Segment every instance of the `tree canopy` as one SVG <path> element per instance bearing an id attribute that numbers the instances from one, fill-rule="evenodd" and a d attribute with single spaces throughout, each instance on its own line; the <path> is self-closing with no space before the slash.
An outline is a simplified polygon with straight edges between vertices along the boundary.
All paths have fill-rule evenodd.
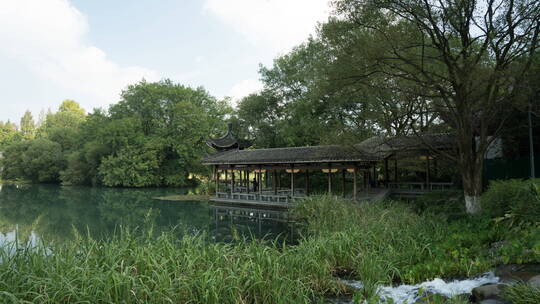
<path id="1" fill-rule="evenodd" d="M 111 105 L 107 111 L 98 108 L 88 115 L 74 100 L 65 100 L 59 107 L 57 112 L 49 112 L 43 122 L 36 131 L 36 138 L 25 136 L 28 132 L 9 131 L 12 126 L 1 125 L 3 138 L 8 138 L 8 134 L 22 134 L 21 138 L 16 143 L 8 145 L 4 150 L 2 177 L 8 179 L 22 178 L 40 182 L 60 182 L 66 184 L 100 184 L 108 186 L 140 187 L 157 186 L 182 186 L 193 182 L 188 179 L 190 173 L 204 173 L 208 170 L 200 165 L 200 159 L 207 149 L 203 139 L 224 130 L 226 116 L 232 111 L 228 104 L 211 96 L 202 88 L 195 89 L 172 83 L 169 79 L 151 83 L 143 81 L 128 87 L 122 92 L 120 102 Z M 28 111 L 22 121 L 33 121 Z"/>

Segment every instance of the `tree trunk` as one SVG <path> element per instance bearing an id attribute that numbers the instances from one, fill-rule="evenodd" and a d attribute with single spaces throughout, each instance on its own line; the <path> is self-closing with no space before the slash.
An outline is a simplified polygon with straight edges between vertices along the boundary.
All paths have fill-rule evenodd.
<path id="1" fill-rule="evenodd" d="M 483 167 L 483 156 L 476 155 L 476 159 L 475 161 L 470 158 L 467 159 L 472 160 L 467 164 L 462 164 L 462 174 L 463 186 L 466 209 L 467 213 L 472 214 L 477 214 L 481 211 L 480 198 L 482 191 Z"/>

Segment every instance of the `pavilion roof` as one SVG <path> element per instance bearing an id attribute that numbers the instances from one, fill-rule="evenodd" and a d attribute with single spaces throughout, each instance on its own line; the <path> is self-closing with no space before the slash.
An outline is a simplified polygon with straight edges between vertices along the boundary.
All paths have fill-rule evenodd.
<path id="1" fill-rule="evenodd" d="M 279 164 L 331 163 L 348 162 L 372 162 L 382 160 L 390 156 L 399 151 L 410 151 L 427 150 L 426 144 L 438 149 L 449 147 L 453 142 L 453 136 L 446 133 L 434 134 L 424 135 L 419 138 L 416 136 L 404 136 L 387 138 L 381 137 L 372 137 L 358 144 L 349 146 L 339 145 L 332 145 L 276 148 L 222 151 L 207 156 L 203 159 L 203 163 L 207 165 L 223 165 L 244 164 L 244 165 Z"/>
<path id="2" fill-rule="evenodd" d="M 220 138 L 210 139 L 206 140 L 207 145 L 219 151 L 224 151 L 234 149 L 239 149 L 241 150 L 249 147 L 252 145 L 251 141 L 240 139 L 232 133 L 232 124 L 228 124 L 228 131 L 224 136 Z"/>

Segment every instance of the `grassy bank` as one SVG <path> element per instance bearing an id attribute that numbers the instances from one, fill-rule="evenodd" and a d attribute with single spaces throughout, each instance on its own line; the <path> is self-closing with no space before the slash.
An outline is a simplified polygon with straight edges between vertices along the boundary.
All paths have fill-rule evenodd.
<path id="1" fill-rule="evenodd" d="M 239 242 L 232 244 L 210 243 L 204 235 L 190 236 L 178 240 L 171 232 L 156 237 L 149 231 L 123 231 L 108 241 L 98 241 L 82 237 L 70 243 L 54 245 L 49 249 L 18 249 L 15 254 L 9 254 L 10 248 L 0 249 L 0 301 L 8 303 L 97 303 L 313 303 L 322 302 L 325 296 L 345 294 L 352 292 L 336 280 L 338 276 L 362 280 L 366 287 L 356 298 L 373 298 L 377 284 L 414 283 L 437 277 L 451 277 L 470 276 L 484 272 L 504 258 L 507 262 L 527 262 L 539 260 L 540 252 L 533 250 L 533 240 L 521 230 L 504 229 L 486 217 L 465 217 L 451 222 L 446 216 L 434 213 L 418 213 L 404 204 L 388 202 L 384 204 L 360 206 L 328 197 L 318 197 L 303 201 L 293 212 L 301 219 L 302 240 L 296 246 L 286 246 L 259 241 Z M 516 250 L 490 250 L 491 243 L 509 239 Z"/>

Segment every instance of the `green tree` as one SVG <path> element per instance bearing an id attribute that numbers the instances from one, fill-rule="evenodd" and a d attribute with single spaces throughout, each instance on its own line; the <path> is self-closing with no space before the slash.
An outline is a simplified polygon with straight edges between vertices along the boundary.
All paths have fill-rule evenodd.
<path id="1" fill-rule="evenodd" d="M 369 53 L 371 65 L 365 66 L 358 78 L 374 74 L 385 75 L 389 78 L 387 84 L 396 85 L 393 89 L 400 90 L 399 81 L 411 81 L 418 90 L 416 96 L 420 98 L 428 97 L 431 102 L 430 111 L 434 112 L 451 127 L 456 135 L 456 154 L 438 151 L 458 164 L 462 177 L 467 210 L 470 214 L 480 212 L 479 198 L 482 190 L 482 176 L 485 152 L 504 127 L 515 103 L 520 92 L 520 85 L 526 72 L 530 67 L 531 56 L 538 47 L 538 37 L 540 30 L 540 4 L 533 0 L 505 1 L 477 1 L 449 0 L 439 1 L 341 0 L 335 2 L 336 18 L 346 20 L 355 27 L 369 31 L 376 39 L 375 51 Z"/>
<path id="2" fill-rule="evenodd" d="M 193 89 L 164 80 L 159 82 L 149 83 L 144 81 L 128 87 L 122 94 L 122 101 L 110 107 L 108 113 L 98 110 L 88 116 L 80 126 L 77 148 L 68 157 L 68 167 L 60 173 L 64 184 L 101 183 L 107 186 L 145 187 L 150 186 L 176 186 L 189 184 L 188 173 L 207 173 L 208 168 L 201 166 L 200 159 L 209 149 L 204 143 L 204 139 L 223 130 L 225 123 L 225 116 L 233 112 L 225 101 L 218 101 L 201 88 Z"/>
<path id="3" fill-rule="evenodd" d="M 26 111 L 20 122 L 20 130 L 21 134 L 24 139 L 30 139 L 34 138 L 36 130 L 36 128 L 34 120 L 31 112 L 30 111 Z"/>
<path id="4" fill-rule="evenodd" d="M 17 126 L 13 123 L 11 123 L 8 119 L 8 121 L 4 123 L 5 122 L 0 121 L 0 152 L 4 149 L 9 145 L 20 140 L 21 138 L 20 134 L 17 129 Z"/>

